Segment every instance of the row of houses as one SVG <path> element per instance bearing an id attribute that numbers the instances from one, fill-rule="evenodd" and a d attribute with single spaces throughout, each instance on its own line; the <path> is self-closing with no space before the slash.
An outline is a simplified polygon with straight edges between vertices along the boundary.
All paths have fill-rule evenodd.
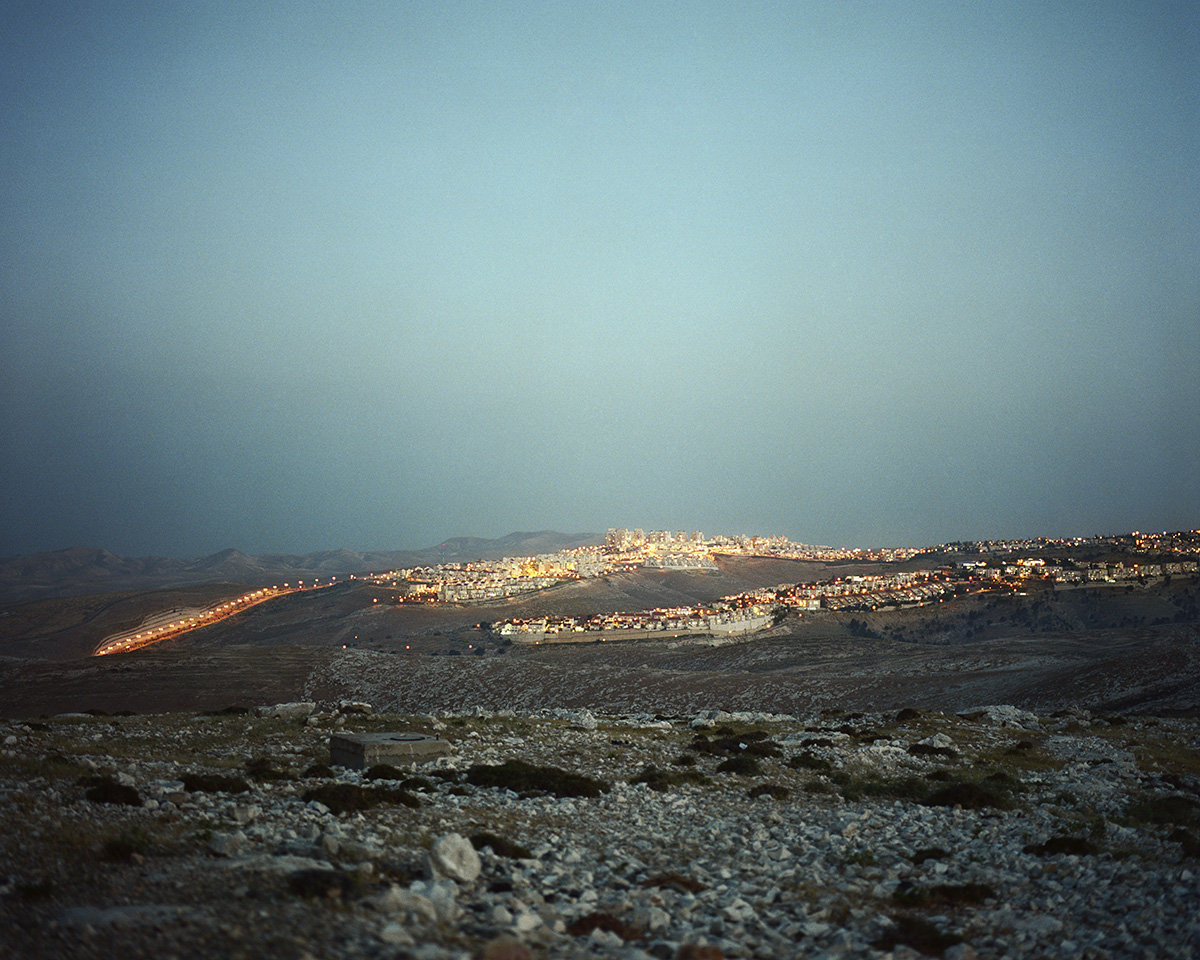
<path id="1" fill-rule="evenodd" d="M 586 618 L 566 617 L 547 617 L 524 619 L 509 619 L 493 626 L 492 631 L 502 638 L 530 642 L 546 639 L 584 639 L 591 635 L 637 631 L 653 634 L 695 632 L 718 633 L 735 633 L 759 629 L 770 621 L 773 608 L 763 605 L 738 608 L 719 605 L 710 608 L 674 608 L 632 612 L 615 612 Z"/>

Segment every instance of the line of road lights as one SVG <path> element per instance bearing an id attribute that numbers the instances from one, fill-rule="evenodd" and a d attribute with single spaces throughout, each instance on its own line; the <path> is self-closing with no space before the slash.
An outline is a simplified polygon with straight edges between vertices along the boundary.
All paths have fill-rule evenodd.
<path id="1" fill-rule="evenodd" d="M 260 601 L 267 599 L 271 591 L 280 591 L 278 584 L 247 594 L 201 612 L 198 616 L 172 622 L 164 626 L 122 640 L 110 642 L 98 651 L 96 655 L 104 655 L 118 651 L 132 644 L 138 647 L 159 640 L 180 628 L 187 629 L 189 625 L 198 625 L 198 621 L 213 617 L 225 611 L 230 614 L 235 606 L 246 605 L 256 598 Z M 303 580 L 298 580 L 296 590 L 305 590 Z M 311 588 L 320 587 L 319 578 L 313 581 Z M 283 590 L 291 590 L 290 583 L 283 583 Z M 331 577 L 330 587 L 337 577 Z"/>

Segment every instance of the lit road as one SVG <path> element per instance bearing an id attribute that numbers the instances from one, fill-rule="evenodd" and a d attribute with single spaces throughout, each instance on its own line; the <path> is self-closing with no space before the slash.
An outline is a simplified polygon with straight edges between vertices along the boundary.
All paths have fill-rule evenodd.
<path id="1" fill-rule="evenodd" d="M 133 651 L 182 634 L 188 631 L 213 624 L 265 602 L 282 596 L 334 586 L 337 578 L 332 578 L 328 583 L 300 581 L 258 589 L 204 608 L 176 608 L 168 612 L 148 617 L 136 628 L 106 637 L 94 650 L 93 657 Z"/>

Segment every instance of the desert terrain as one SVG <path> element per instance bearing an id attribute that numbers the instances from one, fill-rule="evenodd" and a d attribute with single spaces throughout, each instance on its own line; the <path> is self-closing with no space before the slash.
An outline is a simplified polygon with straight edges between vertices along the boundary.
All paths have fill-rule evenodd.
<path id="1" fill-rule="evenodd" d="M 1197 577 L 958 598 L 925 606 L 864 613 L 796 612 L 756 635 L 536 644 L 497 639 L 480 624 L 504 618 L 696 603 L 755 587 L 872 572 L 872 566 L 724 559 L 717 571 L 630 571 L 482 606 L 399 604 L 396 592 L 362 580 L 285 596 L 136 652 L 91 657 L 103 638 L 155 615 L 235 597 L 252 584 L 105 581 L 111 592 L 55 592 L 50 576 L 34 596 L 6 594 L 0 609 L 0 954 L 17 958 L 256 957 L 404 960 L 705 960 L 810 957 L 872 960 L 1193 957 L 1200 944 L 1193 903 L 1200 894 L 1200 632 Z M 406 730 L 444 739 L 449 752 L 430 762 L 358 769 L 331 766 L 334 735 Z"/>
<path id="2" fill-rule="evenodd" d="M 769 630 L 734 640 L 694 637 L 563 645 L 510 643 L 491 636 L 478 625 L 508 617 L 593 613 L 704 602 L 752 588 L 875 572 L 883 565 L 807 563 L 757 558 L 723 558 L 717 571 L 629 571 L 483 605 L 397 604 L 399 592 L 356 578 L 315 592 L 289 595 L 142 651 L 98 658 L 89 655 L 105 637 L 169 609 L 200 605 L 241 593 L 249 585 L 224 583 L 9 601 L 0 604 L 0 715 L 19 717 L 88 709 L 147 711 L 209 709 L 297 699 L 360 698 L 402 712 L 550 707 L 681 712 L 709 708 L 790 712 L 818 709 L 897 709 L 907 705 L 954 710 L 995 701 L 1043 711 L 1074 705 L 1098 711 L 1196 712 L 1200 704 L 1200 584 L 1196 577 L 962 598 L 920 608 L 862 613 L 794 613 Z"/>

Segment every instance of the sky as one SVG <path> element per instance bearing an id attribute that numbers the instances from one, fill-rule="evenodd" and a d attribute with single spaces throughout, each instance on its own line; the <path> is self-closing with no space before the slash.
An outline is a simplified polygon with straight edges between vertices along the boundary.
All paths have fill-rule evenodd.
<path id="1" fill-rule="evenodd" d="M 599 531 L 617 527 L 770 535 L 835 546 L 921 546 L 959 540 L 1200 528 L 1200 6 L 1190 2 L 609 2 L 1 3 L 0 6 L 0 556 L 96 545 L 120 554 L 200 557 L 231 546 L 252 553 L 421 548 L 453 536 L 497 537 L 516 530 Z"/>

